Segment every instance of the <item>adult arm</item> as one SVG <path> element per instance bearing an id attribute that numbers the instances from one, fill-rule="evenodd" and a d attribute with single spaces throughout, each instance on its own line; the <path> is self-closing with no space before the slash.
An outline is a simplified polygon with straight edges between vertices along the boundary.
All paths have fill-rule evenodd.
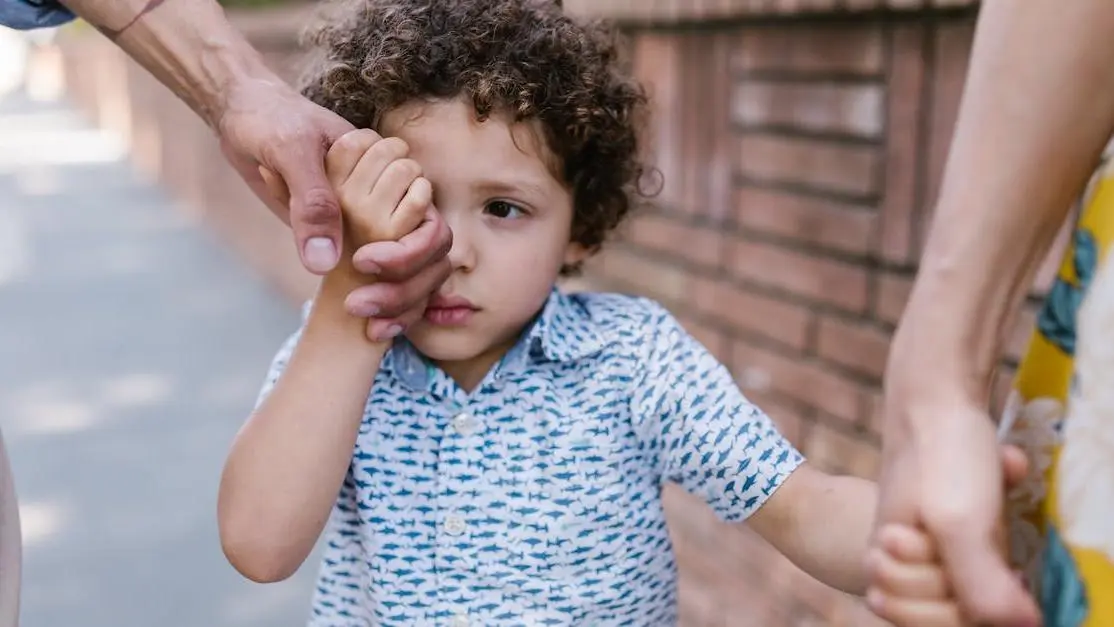
<path id="1" fill-rule="evenodd" d="M 983 0 L 968 77 L 931 232 L 914 289 L 893 342 L 885 382 L 886 427 L 879 521 L 924 524 L 940 546 L 946 569 L 965 610 L 978 622 L 996 625 L 1035 624 L 1036 610 L 996 549 L 995 532 L 1002 505 L 1001 478 L 993 426 L 985 410 L 994 371 L 1011 318 L 1071 206 L 1084 187 L 1114 127 L 1114 37 L 1114 4 L 1106 0 L 1034 1 Z"/>

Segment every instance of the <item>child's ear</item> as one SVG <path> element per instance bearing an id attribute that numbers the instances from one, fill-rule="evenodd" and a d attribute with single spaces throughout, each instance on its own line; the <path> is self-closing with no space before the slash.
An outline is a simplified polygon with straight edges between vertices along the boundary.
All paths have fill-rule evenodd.
<path id="1" fill-rule="evenodd" d="M 563 263 L 564 266 L 569 267 L 577 266 L 584 261 L 591 255 L 591 251 L 578 242 L 570 242 L 566 248 Z"/>

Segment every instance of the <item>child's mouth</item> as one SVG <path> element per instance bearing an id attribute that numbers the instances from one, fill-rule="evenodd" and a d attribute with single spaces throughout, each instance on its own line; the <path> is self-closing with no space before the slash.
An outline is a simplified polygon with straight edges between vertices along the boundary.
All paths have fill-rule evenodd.
<path id="1" fill-rule="evenodd" d="M 424 319 L 428 322 L 434 325 L 445 326 L 458 326 L 466 324 L 470 320 L 477 310 L 472 307 L 464 306 L 457 306 L 453 307 L 430 307 L 425 310 L 424 315 Z"/>
<path id="2" fill-rule="evenodd" d="M 466 324 L 478 310 L 476 306 L 465 298 L 457 296 L 444 296 L 437 294 L 432 297 L 424 313 L 424 319 L 431 324 L 445 326 L 457 326 Z"/>

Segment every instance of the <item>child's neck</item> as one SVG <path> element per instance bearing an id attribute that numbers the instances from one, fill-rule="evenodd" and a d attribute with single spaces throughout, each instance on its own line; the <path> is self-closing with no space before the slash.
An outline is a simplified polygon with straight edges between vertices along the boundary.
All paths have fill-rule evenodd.
<path id="1" fill-rule="evenodd" d="M 493 347 L 470 359 L 455 361 L 434 361 L 433 363 L 449 376 L 465 392 L 470 394 L 485 378 L 488 374 L 510 350 L 520 338 L 516 337 Z"/>

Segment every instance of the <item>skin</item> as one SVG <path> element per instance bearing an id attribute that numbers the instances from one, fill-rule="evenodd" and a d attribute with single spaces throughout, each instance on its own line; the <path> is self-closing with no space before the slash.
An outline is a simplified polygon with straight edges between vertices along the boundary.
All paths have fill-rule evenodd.
<path id="1" fill-rule="evenodd" d="M 435 205 L 457 234 L 448 255 L 453 271 L 440 294 L 466 297 L 479 308 L 466 326 L 444 327 L 427 322 L 414 325 L 408 337 L 466 388 L 473 387 L 513 343 L 514 337 L 542 306 L 563 264 L 579 261 L 585 252 L 568 238 L 572 222 L 571 195 L 544 165 L 547 161 L 532 125 L 510 124 L 500 115 L 479 124 L 463 101 L 406 104 L 387 115 L 382 128 L 392 138 L 366 146 L 354 141 L 337 143 L 326 162 L 349 222 L 351 245 L 399 237 Z M 367 398 L 389 343 L 368 341 L 359 321 L 345 311 L 344 298 L 364 280 L 354 266 L 340 266 L 326 277 L 296 349 L 276 387 L 238 434 L 224 468 L 218 500 L 218 517 L 222 546 L 231 564 L 247 578 L 263 582 L 287 579 L 303 562 L 323 528 L 347 470 Z M 400 216 L 392 228 L 381 228 L 383 215 Z"/>
<path id="2" fill-rule="evenodd" d="M 877 546 L 873 546 L 867 556 L 867 567 L 872 582 L 867 594 L 868 605 L 877 614 L 897 627 L 966 627 L 973 624 L 966 619 L 954 595 L 942 564 L 940 554 L 930 536 L 921 528 L 895 524 L 889 524 L 879 530 Z M 1004 447 L 1002 451 L 1002 463 L 1007 489 L 1023 480 L 1028 472 L 1027 460 L 1022 452 L 1014 447 Z"/>
<path id="3" fill-rule="evenodd" d="M 987 0 L 982 3 L 969 72 L 933 224 L 916 283 L 892 346 L 884 383 L 885 428 L 878 529 L 892 523 L 924 527 L 939 550 L 947 576 L 965 614 L 980 624 L 1009 626 L 1038 624 L 1038 611 L 999 553 L 998 523 L 1003 501 L 1001 469 L 997 466 L 995 428 L 986 411 L 993 373 L 1011 318 L 1070 207 L 1081 192 L 1114 128 L 1114 37 L 1114 4 L 1101 0 L 1011 2 L 1007 0 Z"/>
<path id="4" fill-rule="evenodd" d="M 573 214 L 570 190 L 553 176 L 552 160 L 534 127 L 497 115 L 478 123 L 469 104 L 454 100 L 410 103 L 386 115 L 383 133 L 405 140 L 408 156 L 421 165 L 420 174 L 430 180 L 433 203 L 456 233 L 449 259 L 454 271 L 436 297 L 464 297 L 477 307 L 464 324 L 437 324 L 437 315 L 428 315 L 406 333 L 411 342 L 467 390 L 477 385 L 542 307 L 563 265 L 584 259 L 585 250 L 569 240 Z M 223 548 L 234 568 L 255 581 L 276 581 L 290 576 L 305 559 L 322 530 L 349 465 L 370 389 L 388 345 L 366 342 L 338 303 L 359 277 L 341 269 L 329 275 L 282 378 L 236 438 L 221 480 L 218 515 Z M 861 595 L 867 587 L 864 560 L 874 515 L 875 487 L 865 480 L 827 475 L 807 464 L 797 469 L 747 523 L 802 568 L 830 585 Z M 389 183 L 373 178 L 382 167 L 345 167 L 353 173 L 340 184 L 340 194 L 350 225 L 387 213 L 404 193 L 403 180 Z M 424 196 L 408 200 L 412 207 L 394 212 L 418 215 Z M 358 153 L 336 157 L 338 163 L 353 163 Z M 362 160 L 379 151 L 383 142 L 372 146 Z"/>
<path id="5" fill-rule="evenodd" d="M 226 19 L 223 10 L 215 0 L 64 0 L 69 9 L 98 28 L 181 99 L 218 134 L 224 154 L 245 181 L 278 217 L 291 226 L 303 266 L 314 274 L 324 274 L 338 264 L 343 228 L 339 203 L 324 170 L 324 156 L 333 143 L 354 129 L 346 120 L 304 98 L 270 70 L 259 54 Z M 396 240 L 372 244 L 353 251 L 355 269 L 376 279 L 356 289 L 348 302 L 352 314 L 369 318 L 368 335 L 382 339 L 393 326 L 404 326 L 421 315 L 425 297 L 450 273 L 445 257 L 451 242 L 451 231 L 434 212 L 411 232 Z M 359 130 L 361 141 L 377 141 L 380 137 L 369 130 Z M 267 185 L 262 174 L 270 174 L 271 185 Z"/>

